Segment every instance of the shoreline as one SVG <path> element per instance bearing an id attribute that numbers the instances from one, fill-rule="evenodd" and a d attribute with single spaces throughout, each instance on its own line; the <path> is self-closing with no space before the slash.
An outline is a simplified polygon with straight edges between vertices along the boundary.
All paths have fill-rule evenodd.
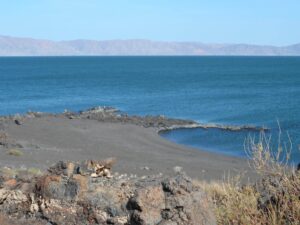
<path id="1" fill-rule="evenodd" d="M 170 131 L 180 129 L 192 129 L 196 128 L 211 129 L 217 129 L 231 131 L 240 131 L 244 130 L 261 131 L 268 131 L 271 129 L 263 126 L 247 125 L 227 125 L 215 123 L 203 123 L 197 122 L 193 120 L 187 119 L 179 119 L 163 116 L 165 115 L 148 115 L 144 116 L 134 115 L 129 115 L 120 111 L 120 110 L 114 107 L 106 106 L 97 106 L 83 110 L 79 110 L 78 112 L 66 110 L 64 112 L 60 113 L 41 112 L 29 111 L 25 113 L 20 113 L 4 115 L 0 115 L 0 122 L 7 119 L 23 119 L 27 117 L 52 116 L 65 116 L 70 119 L 79 118 L 85 118 L 98 120 L 104 122 L 119 122 L 132 123 L 137 125 L 141 125 L 145 127 L 152 127 L 156 128 L 158 133 Z"/>
<path id="2" fill-rule="evenodd" d="M 213 123 L 209 123 L 203 124 L 205 123 L 200 123 L 194 122 L 194 124 L 182 125 L 174 125 L 170 127 L 158 129 L 158 133 L 162 132 L 166 132 L 179 129 L 192 129 L 196 128 L 209 129 L 213 128 L 222 130 L 233 131 L 251 130 L 254 131 L 266 131 L 270 130 L 269 128 L 265 127 L 260 127 L 248 125 L 236 126 L 238 125 L 225 125 Z"/>
<path id="3" fill-rule="evenodd" d="M 228 156 L 196 149 L 169 141 L 160 136 L 160 132 L 169 131 L 173 129 L 188 129 L 203 126 L 190 120 L 173 119 L 162 116 L 129 116 L 125 114 L 120 114 L 118 110 L 110 107 L 96 107 L 91 109 L 77 113 L 66 111 L 60 114 L 30 112 L 24 115 L 5 116 L 0 117 L 0 133 L 7 133 L 7 144 L 0 140 L 0 166 L 6 166 L 35 167 L 44 169 L 59 160 L 71 160 L 80 161 L 85 159 L 115 157 L 117 161 L 116 167 L 117 171 L 124 171 L 129 174 L 147 175 L 160 173 L 172 175 L 174 167 L 182 167 L 191 177 L 207 180 L 221 179 L 225 176 L 237 174 L 248 171 L 250 178 L 255 176 L 249 167 L 246 159 Z M 23 152 L 22 156 L 7 155 L 7 150 L 16 148 Z M 236 129 L 236 127 L 223 127 L 219 129 Z M 216 127 L 206 125 L 207 129 Z M 238 129 L 249 129 L 243 126 Z"/>

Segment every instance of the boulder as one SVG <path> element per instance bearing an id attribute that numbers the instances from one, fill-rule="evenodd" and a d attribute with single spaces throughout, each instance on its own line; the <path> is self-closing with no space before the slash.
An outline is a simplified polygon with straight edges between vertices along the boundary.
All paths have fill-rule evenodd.
<path id="1" fill-rule="evenodd" d="M 50 199 L 76 200 L 77 199 L 83 186 L 83 183 L 77 182 L 79 181 L 73 178 L 69 179 L 66 179 L 63 177 L 55 175 L 47 175 L 49 176 L 44 176 L 42 177 L 37 181 L 35 193 L 40 197 Z"/>
<path id="2" fill-rule="evenodd" d="M 22 125 L 24 123 L 19 119 L 15 119 L 14 121 L 16 125 Z"/>
<path id="3" fill-rule="evenodd" d="M 162 219 L 161 215 L 161 211 L 165 209 L 165 198 L 163 190 L 161 184 L 156 186 L 152 186 L 141 188 L 136 190 L 134 195 L 129 201 L 128 205 L 128 209 L 131 210 L 130 223 L 134 225 L 155 225 L 159 223 Z"/>
<path id="4" fill-rule="evenodd" d="M 130 211 L 130 224 L 137 225 L 194 225 L 212 225 L 216 224 L 216 220 L 212 210 L 212 208 L 206 195 L 200 188 L 193 185 L 192 180 L 182 173 L 175 177 L 166 179 L 157 185 L 149 184 L 137 188 L 133 196 L 129 201 L 127 206 Z"/>
<path id="5" fill-rule="evenodd" d="M 108 186 L 103 186 L 92 188 L 94 186 L 90 186 L 90 191 L 88 191 L 82 199 L 85 202 L 94 208 L 107 212 L 108 215 L 112 217 L 121 216 L 126 216 L 127 214 L 126 205 L 128 201 L 129 197 L 127 196 L 125 191 L 118 187 Z"/>
<path id="6" fill-rule="evenodd" d="M 211 207 L 208 199 L 203 191 L 198 187 L 194 186 L 190 178 L 189 178 L 183 174 L 181 174 L 175 177 L 166 179 L 162 183 L 163 189 L 165 193 L 165 208 L 162 212 L 162 216 L 164 220 L 169 222 L 166 224 L 173 224 L 170 222 L 175 222 L 180 225 L 211 225 L 216 224 L 216 220 Z"/>

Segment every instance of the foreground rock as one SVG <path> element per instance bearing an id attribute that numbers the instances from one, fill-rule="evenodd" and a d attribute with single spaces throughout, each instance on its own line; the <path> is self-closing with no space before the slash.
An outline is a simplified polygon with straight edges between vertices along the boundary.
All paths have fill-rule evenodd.
<path id="1" fill-rule="evenodd" d="M 87 161 L 79 163 L 69 162 L 60 162 L 50 168 L 48 172 L 41 176 L 30 176 L 30 174 L 23 174 L 13 178 L 2 174 L 0 180 L 0 219 L 21 224 L 82 224 L 151 225 L 188 225 L 217 224 L 207 198 L 202 189 L 194 185 L 190 178 L 181 173 L 173 177 L 165 177 L 161 175 L 144 177 L 111 174 L 110 170 L 115 160 L 109 159 L 102 161 Z"/>

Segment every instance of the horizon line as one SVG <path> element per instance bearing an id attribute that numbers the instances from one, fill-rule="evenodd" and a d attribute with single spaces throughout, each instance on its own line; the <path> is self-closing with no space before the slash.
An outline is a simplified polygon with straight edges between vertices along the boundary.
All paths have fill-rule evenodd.
<path id="1" fill-rule="evenodd" d="M 249 45 L 254 46 L 269 47 L 273 47 L 282 48 L 296 45 L 300 44 L 300 41 L 296 43 L 282 45 L 264 44 L 257 44 L 242 42 L 230 42 L 232 43 L 226 42 L 213 42 L 193 41 L 186 41 L 158 40 L 143 38 L 130 38 L 124 39 L 120 38 L 108 39 L 93 39 L 81 38 L 71 39 L 59 40 L 55 40 L 48 38 L 40 38 L 25 36 L 15 36 L 3 34 L 0 34 L 0 38 L 3 37 L 9 38 L 26 39 L 36 40 L 45 41 L 56 42 L 54 43 L 62 42 L 83 41 L 94 41 L 99 42 L 120 41 L 146 41 L 155 42 L 170 43 L 195 44 L 216 45 Z"/>

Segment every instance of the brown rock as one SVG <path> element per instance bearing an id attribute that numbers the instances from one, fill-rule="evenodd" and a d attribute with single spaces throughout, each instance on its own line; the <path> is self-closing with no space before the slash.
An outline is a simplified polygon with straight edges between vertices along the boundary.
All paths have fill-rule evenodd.
<path id="1" fill-rule="evenodd" d="M 207 198 L 204 192 L 200 188 L 193 185 L 191 179 L 182 174 L 173 178 L 169 178 L 162 182 L 163 188 L 165 192 L 166 207 L 162 214 L 163 218 L 167 221 L 171 221 L 175 222 L 180 225 L 212 225 L 216 224 L 216 220 L 211 207 Z"/>
<path id="2" fill-rule="evenodd" d="M 165 200 L 164 193 L 160 184 L 156 186 L 152 186 L 143 188 L 136 190 L 135 194 L 130 200 L 128 206 L 130 210 L 132 210 L 131 214 L 130 219 L 131 224 L 142 225 L 154 225 L 159 223 L 162 219 L 161 215 L 161 211 L 165 208 Z"/>
<path id="3" fill-rule="evenodd" d="M 55 175 L 63 175 L 61 174 L 67 175 L 67 171 L 66 171 L 68 167 L 67 163 L 68 165 L 68 163 L 63 161 L 59 161 L 59 162 L 50 167 L 48 170 L 49 173 Z"/>
<path id="4" fill-rule="evenodd" d="M 74 173 L 75 165 L 73 162 L 68 162 L 66 166 L 66 171 L 65 172 L 67 177 L 70 178 L 72 177 Z"/>
<path id="5" fill-rule="evenodd" d="M 10 189 L 14 188 L 17 184 L 17 183 L 16 179 L 10 179 L 6 181 L 3 183 L 3 185 L 4 187 Z"/>
<path id="6" fill-rule="evenodd" d="M 122 216 L 128 215 L 127 214 L 126 205 L 129 199 L 125 191 L 120 188 L 121 187 L 105 186 L 91 185 L 89 186 L 89 190 L 90 191 L 86 192 L 84 199 L 83 197 L 84 202 L 88 203 L 91 207 L 107 212 L 111 217 Z"/>
<path id="7" fill-rule="evenodd" d="M 80 185 L 76 180 L 72 179 L 66 179 L 60 176 L 52 175 L 48 176 L 45 176 L 40 178 L 37 183 L 36 186 L 36 190 L 35 192 L 40 196 L 44 198 L 53 199 L 58 199 L 73 200 L 77 199 L 78 195 L 80 191 Z"/>
<path id="8" fill-rule="evenodd" d="M 73 175 L 73 177 L 74 181 L 78 184 L 79 188 L 78 195 L 79 198 L 83 197 L 84 194 L 88 191 L 88 187 L 89 179 L 88 177 L 77 174 L 75 175 Z"/>

